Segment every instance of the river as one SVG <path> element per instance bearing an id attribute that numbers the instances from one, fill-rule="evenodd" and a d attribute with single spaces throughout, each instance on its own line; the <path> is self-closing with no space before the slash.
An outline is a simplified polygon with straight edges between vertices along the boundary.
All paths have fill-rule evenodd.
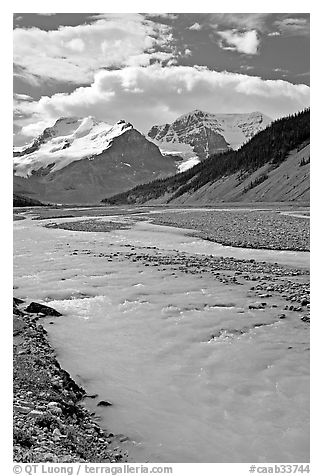
<path id="1" fill-rule="evenodd" d="M 275 308 L 257 312 L 248 310 L 248 286 L 225 285 L 207 275 L 197 275 L 145 265 L 122 257 L 125 251 L 141 252 L 148 247 L 156 247 L 158 252 L 168 254 L 176 250 L 196 254 L 222 255 L 308 267 L 310 254 L 231 248 L 188 236 L 184 230 L 138 222 L 131 229 L 92 233 L 43 228 L 44 222 L 28 219 L 14 222 L 14 273 L 15 295 L 29 300 L 43 301 L 63 313 L 63 317 L 45 320 L 45 326 L 62 365 L 88 392 L 100 395 L 97 400 L 87 399 L 87 405 L 101 416 L 103 426 L 115 433 L 123 433 L 131 439 L 130 460 L 140 462 L 306 462 L 309 458 L 309 332 L 299 319 L 277 320 Z M 106 408 L 96 407 L 97 401 L 102 399 L 110 400 L 113 405 Z M 115 253 L 116 258 L 107 259 L 101 254 L 106 252 Z M 262 326 L 252 326 L 260 317 Z M 236 330 L 251 328 L 240 334 Z M 221 331 L 218 337 L 212 338 L 216 331 Z"/>

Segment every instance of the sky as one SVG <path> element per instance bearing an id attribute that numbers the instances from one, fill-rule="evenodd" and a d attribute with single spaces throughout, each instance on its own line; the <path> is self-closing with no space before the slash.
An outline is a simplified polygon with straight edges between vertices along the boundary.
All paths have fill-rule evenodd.
<path id="1" fill-rule="evenodd" d="M 14 13 L 13 18 L 13 38 L 14 64 L 13 69 L 14 145 L 22 145 L 29 142 L 59 118 L 69 116 L 93 116 L 98 120 L 112 124 L 121 119 L 131 122 L 137 130 L 145 133 L 154 125 L 173 121 L 179 116 L 195 109 L 213 113 L 238 113 L 259 111 L 274 119 L 309 107 L 310 55 L 310 19 L 308 13 L 141 13 L 60 13 L 56 14 Z"/>

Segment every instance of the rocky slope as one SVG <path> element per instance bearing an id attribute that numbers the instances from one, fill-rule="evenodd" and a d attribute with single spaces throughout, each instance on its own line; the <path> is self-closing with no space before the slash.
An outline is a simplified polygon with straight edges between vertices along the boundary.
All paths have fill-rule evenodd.
<path id="1" fill-rule="evenodd" d="M 213 114 L 197 110 L 192 111 L 192 112 L 182 115 L 171 124 L 156 125 L 151 128 L 147 135 L 160 147 L 162 152 L 167 153 L 180 154 L 187 158 L 197 158 L 196 163 L 214 154 L 224 152 L 230 149 L 236 150 L 244 143 L 249 140 L 258 132 L 270 124 L 271 119 L 260 112 L 256 112 L 241 114 Z"/>
<path id="2" fill-rule="evenodd" d="M 75 118 L 62 118 L 56 121 L 53 127 L 48 128 L 28 146 L 14 149 L 14 192 L 31 198 L 48 202 L 72 204 L 73 203 L 95 203 L 103 198 L 156 178 L 170 175 L 177 172 L 178 158 L 163 156 L 156 145 L 149 141 L 130 124 L 119 120 L 113 127 L 96 121 L 91 117 L 83 119 Z"/>
<path id="3" fill-rule="evenodd" d="M 310 134 L 310 111 L 306 110 L 300 113 L 278 120 L 256 135 L 237 151 L 228 151 L 222 154 L 213 156 L 181 174 L 162 180 L 139 186 L 133 189 L 106 200 L 109 204 L 134 203 L 175 203 L 208 204 L 224 201 L 230 202 L 235 201 L 255 202 L 262 201 L 309 201 L 309 193 L 310 187 L 309 172 L 310 150 L 309 146 Z"/>

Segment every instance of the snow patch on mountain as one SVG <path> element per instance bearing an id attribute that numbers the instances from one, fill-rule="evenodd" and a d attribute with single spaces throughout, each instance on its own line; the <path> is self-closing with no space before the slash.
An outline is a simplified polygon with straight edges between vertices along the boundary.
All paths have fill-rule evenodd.
<path id="1" fill-rule="evenodd" d="M 192 146 L 189 144 L 178 142 L 160 142 L 148 136 L 147 137 L 148 140 L 158 146 L 162 155 L 167 156 L 172 156 L 177 157 L 181 159 L 177 164 L 178 171 L 181 172 L 187 170 L 195 165 L 201 161 L 194 151 Z"/>
<path id="2" fill-rule="evenodd" d="M 199 158 L 195 156 L 180 163 L 178 165 L 179 172 L 183 172 L 191 168 L 201 162 Z"/>
<path id="3" fill-rule="evenodd" d="M 270 124 L 271 119 L 259 112 L 251 112 L 253 113 L 239 114 L 206 114 L 206 118 L 205 122 L 207 126 L 220 133 L 224 137 L 230 148 L 236 150 L 249 140 L 256 134 Z"/>

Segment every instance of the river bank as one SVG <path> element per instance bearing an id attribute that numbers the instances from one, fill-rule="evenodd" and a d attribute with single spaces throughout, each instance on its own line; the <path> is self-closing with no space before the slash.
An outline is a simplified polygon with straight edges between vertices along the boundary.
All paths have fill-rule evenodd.
<path id="1" fill-rule="evenodd" d="M 120 447 L 120 439 L 112 434 L 102 430 L 96 421 L 94 412 L 90 413 L 81 402 L 87 397 L 85 392 L 58 363 L 56 356 L 46 337 L 47 332 L 39 322 L 45 316 L 44 312 L 25 312 L 26 305 L 22 300 L 14 299 L 13 310 L 13 382 L 14 398 L 13 411 L 13 461 L 18 462 L 52 462 L 59 463 L 82 462 L 121 462 L 127 460 L 127 452 Z"/>

